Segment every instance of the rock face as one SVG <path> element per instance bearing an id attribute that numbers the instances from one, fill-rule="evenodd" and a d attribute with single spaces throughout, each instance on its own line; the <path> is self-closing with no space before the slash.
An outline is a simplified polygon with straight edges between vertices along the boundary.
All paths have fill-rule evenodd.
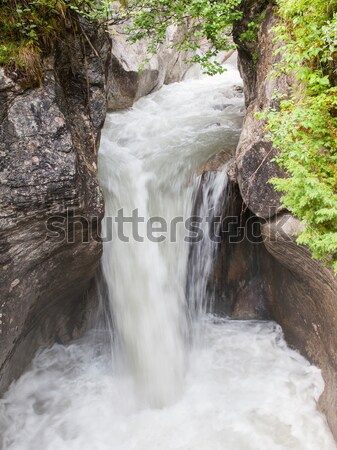
<path id="1" fill-rule="evenodd" d="M 248 210 L 243 203 L 237 183 L 230 181 L 225 194 L 226 205 L 223 210 L 221 243 L 216 258 L 210 284 L 212 288 L 210 292 L 214 303 L 215 312 L 236 319 L 246 320 L 253 319 L 261 320 L 270 318 L 267 299 L 269 294 L 268 284 L 263 275 L 262 263 L 267 253 L 260 235 L 260 220 Z"/>
<path id="2" fill-rule="evenodd" d="M 272 98 L 274 92 L 287 93 L 292 80 L 285 77 L 275 78 L 271 77 L 271 72 L 276 61 L 274 56 L 275 46 L 271 29 L 276 23 L 271 5 L 266 8 L 266 2 L 261 2 L 254 8 L 248 0 L 244 5 L 245 20 L 235 28 L 235 38 L 239 46 L 239 67 L 244 83 L 244 89 L 247 108 L 247 112 L 237 152 L 238 180 L 241 194 L 246 205 L 259 217 L 270 217 L 280 210 L 279 196 L 268 182 L 274 176 L 282 176 L 281 170 L 271 160 L 276 155 L 265 133 L 265 123 L 256 119 L 255 114 L 269 108 L 277 106 Z M 264 17 L 258 37 L 258 47 L 256 41 L 241 42 L 240 35 L 244 30 L 244 26 L 250 21 L 254 19 L 254 15 Z"/>
<path id="3" fill-rule="evenodd" d="M 271 307 L 276 318 L 282 323 L 289 340 L 310 358 L 315 360 L 326 372 L 326 367 L 331 368 L 336 374 L 336 360 L 335 351 L 337 339 L 337 321 L 336 298 L 337 277 L 328 269 L 323 267 L 319 262 L 312 259 L 308 250 L 296 244 L 294 238 L 294 233 L 300 229 L 300 222 L 289 214 L 285 213 L 265 223 L 262 228 L 265 245 L 272 256 L 280 263 L 282 276 L 277 276 L 274 270 L 269 274 L 274 278 L 270 284 L 271 290 Z M 336 395 L 332 394 L 331 400 L 335 399 Z"/>
<path id="4" fill-rule="evenodd" d="M 312 259 L 308 250 L 295 244 L 294 233 L 300 229 L 300 223 L 289 214 L 284 214 L 263 224 L 262 231 L 266 247 L 273 257 L 271 261 L 265 260 L 263 269 L 270 289 L 268 304 L 273 318 L 282 325 L 288 343 L 303 354 L 316 365 L 322 369 L 322 374 L 325 381 L 325 390 L 319 401 L 320 408 L 325 413 L 332 431 L 337 439 L 337 361 L 336 357 L 337 335 L 337 276 L 319 262 Z"/>
<path id="5" fill-rule="evenodd" d="M 264 123 L 255 119 L 255 112 L 273 105 L 274 101 L 272 97 L 274 92 L 287 93 L 292 82 L 291 77 L 276 79 L 271 78 L 271 70 L 277 60 L 274 54 L 275 46 L 271 29 L 275 23 L 273 8 L 270 4 L 266 9 L 257 41 L 249 44 L 242 43 L 239 38 L 247 22 L 247 17 L 236 26 L 235 39 L 239 46 L 240 69 L 244 80 L 247 109 L 247 114 L 237 152 L 237 178 L 241 194 L 245 203 L 256 216 L 262 218 L 262 235 L 267 252 L 261 250 L 258 262 L 265 290 L 265 301 L 270 314 L 283 328 L 288 343 L 305 355 L 315 364 L 321 368 L 326 385 L 319 402 L 321 410 L 325 413 L 331 429 L 337 440 L 337 361 L 336 357 L 337 339 L 337 276 L 319 262 L 313 260 L 306 248 L 296 245 L 294 235 L 300 226 L 299 222 L 288 213 L 281 211 L 279 196 L 266 181 L 274 176 L 283 176 L 278 167 L 271 161 L 274 151 L 264 131 Z M 243 4 L 244 10 L 252 10 L 252 14 L 260 14 L 261 7 L 265 7 L 267 2 L 257 2 L 246 0 Z"/>
<path id="6" fill-rule="evenodd" d="M 140 42 L 130 45 L 125 34 L 120 27 L 115 26 L 111 28 L 112 50 L 112 60 L 108 83 L 108 110 L 115 110 L 124 109 L 132 106 L 135 101 L 144 96 L 159 89 L 165 84 L 180 81 L 187 71 L 190 66 L 185 60 L 189 55 L 179 53 L 169 46 L 178 40 L 181 32 L 181 30 L 172 26 L 168 28 L 166 43 L 160 46 L 158 53 L 149 59 L 146 54 L 147 52 L 147 42 Z"/>
<path id="7" fill-rule="evenodd" d="M 106 114 L 106 83 L 110 58 L 110 43 L 105 33 L 94 31 L 82 24 L 91 44 L 70 32 L 65 34 L 56 48 L 54 57 L 46 61 L 45 74 L 41 88 L 24 90 L 1 70 L 0 77 L 0 113 L 1 119 L 0 138 L 0 203 L 1 207 L 0 228 L 1 260 L 0 341 L 0 391 L 4 390 L 12 379 L 19 375 L 39 347 L 57 340 L 63 342 L 79 335 L 87 326 L 94 304 L 91 300 L 90 290 L 102 249 L 98 237 L 98 224 L 103 214 L 103 201 L 96 178 L 96 162 L 100 133 Z"/>

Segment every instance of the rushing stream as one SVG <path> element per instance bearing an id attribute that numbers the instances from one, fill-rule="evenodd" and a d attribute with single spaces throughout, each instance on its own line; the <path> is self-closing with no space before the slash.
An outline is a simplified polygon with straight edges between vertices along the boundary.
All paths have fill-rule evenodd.
<path id="1" fill-rule="evenodd" d="M 231 321 L 214 317 L 205 311 L 205 289 L 214 251 L 214 244 L 207 240 L 207 223 L 199 225 L 206 237 L 199 243 L 191 272 L 187 274 L 189 246 L 188 238 L 195 238 L 190 222 L 195 194 L 200 182 L 199 167 L 212 155 L 221 150 L 233 151 L 238 139 L 243 116 L 243 100 L 234 86 L 241 83 L 237 71 L 229 64 L 227 73 L 221 76 L 196 78 L 165 87 L 160 91 L 140 100 L 129 110 L 108 115 L 100 149 L 99 172 L 106 203 L 106 215 L 103 226 L 104 246 L 102 266 L 107 288 L 102 303 L 107 302 L 111 316 L 105 322 L 111 325 L 93 330 L 82 339 L 67 346 L 55 345 L 37 355 L 28 371 L 12 385 L 0 404 L 0 449 L 5 450 L 198 450 L 332 450 L 336 448 L 323 416 L 317 411 L 316 402 L 324 387 L 320 371 L 285 345 L 280 328 L 273 322 Z M 202 192 L 205 198 L 203 216 L 211 206 L 216 208 L 227 183 L 226 171 L 208 175 Z M 187 280 L 190 286 L 188 302 L 186 298 Z"/>

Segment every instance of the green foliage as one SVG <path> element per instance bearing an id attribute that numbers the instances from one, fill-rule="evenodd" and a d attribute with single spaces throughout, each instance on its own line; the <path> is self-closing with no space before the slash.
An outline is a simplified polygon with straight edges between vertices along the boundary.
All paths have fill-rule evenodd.
<path id="1" fill-rule="evenodd" d="M 103 15 L 102 7 L 96 6 L 94 0 L 2 0 L 0 7 L 0 65 L 4 65 L 17 72 L 26 84 L 38 84 L 42 76 L 41 56 L 49 52 L 62 29 L 67 26 L 72 27 L 73 31 L 77 33 L 76 17 L 81 16 L 91 21 Z"/>
<path id="2" fill-rule="evenodd" d="M 322 260 L 337 272 L 337 87 L 337 1 L 315 0 L 279 0 L 279 10 L 280 22 L 274 31 L 280 44 L 278 52 L 281 56 L 281 62 L 276 69 L 276 75 L 294 73 L 296 80 L 287 99 L 280 98 L 280 106 L 267 114 L 268 125 L 273 143 L 280 151 L 276 160 L 287 172 L 288 178 L 271 180 L 277 190 L 283 193 L 283 205 L 302 221 L 305 230 L 298 235 L 298 243 L 308 246 L 314 257 Z"/>
<path id="3" fill-rule="evenodd" d="M 218 55 L 220 51 L 232 49 L 233 45 L 230 37 L 233 22 L 241 18 L 241 13 L 238 8 L 242 0 L 229 0 L 225 1 L 213 0 L 128 0 L 125 6 L 125 13 L 131 20 L 127 29 L 132 43 L 145 38 L 149 40 L 149 53 L 156 53 L 158 46 L 165 41 L 167 26 L 174 25 L 181 27 L 181 37 L 175 45 L 179 50 L 198 52 L 202 43 L 208 43 L 211 48 L 202 55 L 197 54 L 191 60 L 200 64 L 208 74 L 222 73 L 223 69 L 221 65 L 213 60 Z"/>
<path id="4" fill-rule="evenodd" d="M 260 29 L 261 24 L 265 17 L 265 9 L 255 19 L 247 24 L 246 29 L 240 36 L 239 41 L 246 44 L 251 43 L 255 45 L 255 49 L 252 54 L 252 59 L 255 67 L 257 65 L 260 54 L 259 49 L 257 45 L 258 41 L 258 33 Z"/>
<path id="5" fill-rule="evenodd" d="M 241 43 L 242 42 L 248 41 L 257 43 L 259 29 L 260 29 L 261 24 L 265 17 L 265 9 L 264 11 L 260 13 L 256 19 L 248 23 L 245 31 L 241 34 L 240 39 Z"/>
<path id="6" fill-rule="evenodd" d="M 222 67 L 215 59 L 219 52 L 233 48 L 230 35 L 233 22 L 241 18 L 241 13 L 238 8 L 242 0 L 123 0 L 118 3 L 106 0 L 3 0 L 0 6 L 0 65 L 4 65 L 26 76 L 28 83 L 39 82 L 42 76 L 41 55 L 48 53 L 51 49 L 55 40 L 59 38 L 60 32 L 65 26 L 72 27 L 74 32 L 78 32 L 76 18 L 83 17 L 89 20 L 97 20 L 112 23 L 128 22 L 125 28 L 131 42 L 147 39 L 149 53 L 156 53 L 158 46 L 166 40 L 167 27 L 172 24 L 182 28 L 180 39 L 174 45 L 180 50 L 193 52 L 192 62 L 198 62 L 204 69 L 210 75 L 224 71 Z M 208 50 L 198 53 L 199 48 L 206 43 Z"/>

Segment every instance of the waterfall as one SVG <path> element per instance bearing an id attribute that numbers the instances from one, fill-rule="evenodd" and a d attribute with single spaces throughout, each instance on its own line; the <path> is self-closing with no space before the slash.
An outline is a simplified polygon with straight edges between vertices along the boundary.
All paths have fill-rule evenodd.
<path id="1" fill-rule="evenodd" d="M 140 100 L 130 109 L 108 115 L 103 132 L 99 154 L 99 176 L 106 204 L 102 235 L 104 246 L 102 262 L 102 308 L 105 314 L 105 328 L 91 330 L 86 336 L 68 345 L 56 344 L 38 354 L 25 374 L 13 384 L 0 402 L 0 450 L 238 450 L 257 449 L 280 450 L 337 450 L 324 418 L 317 410 L 316 403 L 324 387 L 320 371 L 286 345 L 280 327 L 273 322 L 232 321 L 209 314 L 206 299 L 212 263 L 218 244 L 212 237 L 222 232 L 217 216 L 223 215 L 227 200 L 227 166 L 204 172 L 204 163 L 219 152 L 232 153 L 237 143 L 243 118 L 243 99 L 234 86 L 240 83 L 238 71 L 229 63 L 227 73 L 212 78 L 204 76 L 168 86 Z M 202 321 L 200 338 L 191 346 L 191 339 Z M 194 215 L 203 218 L 197 225 Z"/>
<path id="2" fill-rule="evenodd" d="M 227 173 L 229 162 L 213 171 L 208 171 L 197 177 L 193 191 L 193 202 L 196 216 L 202 218 L 201 227 L 203 238 L 200 242 L 191 245 L 189 254 L 187 288 L 188 296 L 188 302 L 192 318 L 197 324 L 207 311 L 213 311 L 213 304 L 208 302 L 209 299 L 207 294 L 209 278 L 214 262 L 217 249 L 220 243 L 222 232 L 222 220 L 225 209 L 224 204 L 228 199 L 227 195 L 228 175 Z"/>
<path id="3" fill-rule="evenodd" d="M 235 71 L 231 70 L 226 77 L 215 77 L 212 83 L 205 79 L 190 82 L 188 91 L 181 85 L 168 87 L 164 92 L 140 101 L 132 109 L 110 115 L 105 126 L 100 151 L 99 168 L 101 184 L 104 192 L 106 215 L 103 226 L 105 236 L 112 232 L 112 239 L 105 241 L 102 264 L 103 272 L 108 286 L 109 300 L 117 334 L 117 362 L 133 374 L 139 394 L 144 402 L 152 406 L 163 406 L 175 401 L 182 388 L 185 370 L 187 325 L 185 288 L 188 251 L 188 242 L 183 242 L 187 231 L 183 225 L 190 217 L 192 212 L 194 185 L 200 177 L 195 176 L 196 168 L 211 154 L 221 149 L 224 135 L 230 131 L 233 142 L 235 133 L 234 122 L 238 133 L 242 107 L 242 98 L 235 96 L 231 78 Z M 160 244 L 147 236 L 148 222 L 158 217 L 165 222 L 166 236 Z M 123 211 L 124 217 L 132 217 L 133 211 L 137 213 L 137 237 L 142 239 L 135 239 L 135 222 L 126 224 L 123 228 L 125 239 L 118 235 L 120 227 L 115 220 L 118 211 Z M 223 180 L 214 191 L 218 179 L 209 180 L 208 194 L 212 189 L 214 197 L 221 198 Z M 197 273 L 196 290 L 205 274 Z M 203 270 L 209 270 L 212 261 L 209 257 Z M 219 172 L 221 180 L 226 178 L 226 170 Z M 221 84 L 223 90 L 221 98 L 216 88 Z M 220 112 L 225 98 L 226 102 L 224 110 Z"/>

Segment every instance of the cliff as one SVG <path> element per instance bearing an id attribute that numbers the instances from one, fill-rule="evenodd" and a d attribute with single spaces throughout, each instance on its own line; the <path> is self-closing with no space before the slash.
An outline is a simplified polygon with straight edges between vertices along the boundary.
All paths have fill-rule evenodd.
<path id="1" fill-rule="evenodd" d="M 276 49 L 272 29 L 276 22 L 273 5 L 266 2 L 253 2 L 248 0 L 243 2 L 244 19 L 235 26 L 234 37 L 238 46 L 239 66 L 244 83 L 247 111 L 240 140 L 236 154 L 236 176 L 242 198 L 246 206 L 260 220 L 264 247 L 259 252 L 259 264 L 265 294 L 264 301 L 271 317 L 281 324 L 288 343 L 307 357 L 316 365 L 321 368 L 326 385 L 319 402 L 321 410 L 325 413 L 332 431 L 337 439 L 337 365 L 335 349 L 337 345 L 337 276 L 318 261 L 313 260 L 307 249 L 295 243 L 296 233 L 300 228 L 299 221 L 281 208 L 279 195 L 267 181 L 273 176 L 285 176 L 272 160 L 276 151 L 272 146 L 265 131 L 265 123 L 256 119 L 255 113 L 272 106 L 277 108 L 277 101 L 272 98 L 275 92 L 287 94 L 292 83 L 292 75 L 274 78 L 271 73 L 280 56 L 275 56 Z M 256 40 L 249 42 L 242 42 L 240 36 L 249 20 L 260 15 L 263 19 Z M 255 270 L 253 262 L 250 270 Z"/>
<path id="2" fill-rule="evenodd" d="M 63 342 L 81 334 L 88 324 L 93 307 L 91 287 L 101 254 L 102 248 L 97 235 L 99 230 L 98 223 L 103 214 L 103 200 L 96 178 L 96 162 L 100 133 L 106 114 L 106 85 L 111 45 L 107 35 L 102 31 L 96 32 L 87 26 L 86 33 L 91 43 L 66 31 L 56 46 L 54 55 L 44 61 L 44 78 L 41 87 L 24 90 L 15 79 L 15 74 L 6 74 L 1 70 L 0 86 L 1 144 L 1 195 L 1 312 L 0 389 L 4 389 L 12 379 L 19 375 L 39 347 L 57 340 Z M 47 228 L 48 221 L 59 222 L 61 233 L 50 232 Z M 67 210 L 73 214 L 67 216 Z"/>

